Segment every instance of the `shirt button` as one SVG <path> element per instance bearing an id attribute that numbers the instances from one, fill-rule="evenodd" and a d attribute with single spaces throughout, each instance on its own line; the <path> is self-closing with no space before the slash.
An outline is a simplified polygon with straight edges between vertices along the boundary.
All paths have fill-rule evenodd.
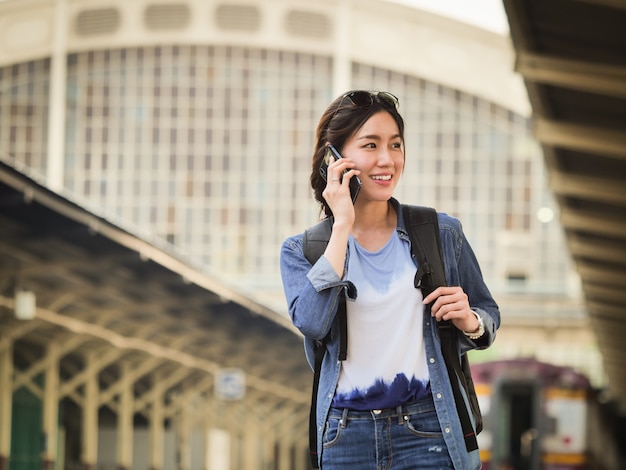
<path id="1" fill-rule="evenodd" d="M 381 410 L 379 409 L 375 409 L 377 410 L 373 410 L 373 412 L 375 415 L 379 415 L 381 412 Z"/>
<path id="2" fill-rule="evenodd" d="M 441 393 L 437 393 L 436 396 L 438 399 L 441 399 L 442 396 Z"/>
<path id="3" fill-rule="evenodd" d="M 450 428 L 446 427 L 444 431 L 446 432 L 444 433 L 450 433 Z"/>
<path id="4" fill-rule="evenodd" d="M 435 359 L 431 357 L 429 360 L 430 363 L 434 363 L 435 361 Z"/>

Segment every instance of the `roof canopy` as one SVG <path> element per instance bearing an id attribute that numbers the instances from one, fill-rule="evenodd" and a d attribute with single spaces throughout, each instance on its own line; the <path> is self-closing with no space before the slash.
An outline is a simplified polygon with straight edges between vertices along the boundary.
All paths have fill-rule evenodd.
<path id="1" fill-rule="evenodd" d="M 620 401 L 622 413 L 626 414 L 626 354 L 623 343 L 626 336 L 626 231 L 626 115 L 626 3 L 618 0 L 587 1 L 583 0 L 504 0 L 517 57 L 517 70 L 524 78 L 533 110 L 536 137 L 543 146 L 551 187 L 560 206 L 561 220 L 571 252 L 582 280 L 587 307 L 599 344 L 608 376 L 611 395 Z"/>

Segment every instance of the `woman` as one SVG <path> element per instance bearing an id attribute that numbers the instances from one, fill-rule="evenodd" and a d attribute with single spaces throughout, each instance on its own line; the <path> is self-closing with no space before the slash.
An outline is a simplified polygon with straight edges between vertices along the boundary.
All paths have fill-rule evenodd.
<path id="1" fill-rule="evenodd" d="M 325 217 L 333 217 L 332 232 L 323 255 L 312 266 L 303 255 L 302 233 L 284 241 L 281 251 L 281 275 L 292 321 L 305 337 L 305 348 L 308 360 L 312 364 L 316 342 L 338 328 L 336 315 L 339 296 L 346 296 L 348 341 L 347 358 L 339 362 L 339 336 L 331 334 L 322 365 L 317 400 L 317 454 L 322 470 L 347 469 L 477 469 L 481 466 L 478 451 L 467 451 L 439 342 L 436 321 L 449 320 L 461 332 L 458 336 L 460 352 L 490 346 L 500 322 L 498 307 L 483 281 L 479 266 L 457 219 L 438 213 L 444 264 L 449 287 L 439 287 L 425 298 L 412 284 L 416 270 L 400 205 L 392 196 L 404 168 L 404 122 L 398 111 L 398 100 L 390 93 L 359 90 L 347 93 L 333 101 L 323 114 L 316 130 L 316 143 L 312 161 L 311 185 Z M 330 143 L 344 158 L 331 158 L 323 178 L 319 171 Z M 363 183 L 354 204 L 350 194 L 350 180 L 357 177 Z M 431 304 L 430 317 L 425 306 Z"/>

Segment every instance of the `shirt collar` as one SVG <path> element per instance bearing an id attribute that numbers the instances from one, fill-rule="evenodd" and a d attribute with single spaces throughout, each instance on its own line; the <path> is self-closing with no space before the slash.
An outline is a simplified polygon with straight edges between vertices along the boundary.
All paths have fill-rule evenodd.
<path id="1" fill-rule="evenodd" d="M 400 205 L 399 201 L 392 197 L 389 201 L 394 208 L 396 212 L 397 218 L 397 225 L 396 230 L 399 234 L 401 238 L 405 240 L 409 240 L 409 236 L 407 231 L 401 204 Z"/>

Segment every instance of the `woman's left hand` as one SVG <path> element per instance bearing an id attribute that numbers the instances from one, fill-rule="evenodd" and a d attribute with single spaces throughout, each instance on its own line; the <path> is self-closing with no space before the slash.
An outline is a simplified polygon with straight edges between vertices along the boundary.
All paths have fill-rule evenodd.
<path id="1" fill-rule="evenodd" d="M 460 286 L 455 286 L 451 287 L 439 287 L 423 299 L 423 303 L 426 304 L 433 302 L 431 309 L 432 316 L 438 321 L 445 320 L 449 320 L 459 329 L 465 332 L 473 332 L 478 330 L 479 326 L 477 318 L 471 310 L 467 295 Z"/>

